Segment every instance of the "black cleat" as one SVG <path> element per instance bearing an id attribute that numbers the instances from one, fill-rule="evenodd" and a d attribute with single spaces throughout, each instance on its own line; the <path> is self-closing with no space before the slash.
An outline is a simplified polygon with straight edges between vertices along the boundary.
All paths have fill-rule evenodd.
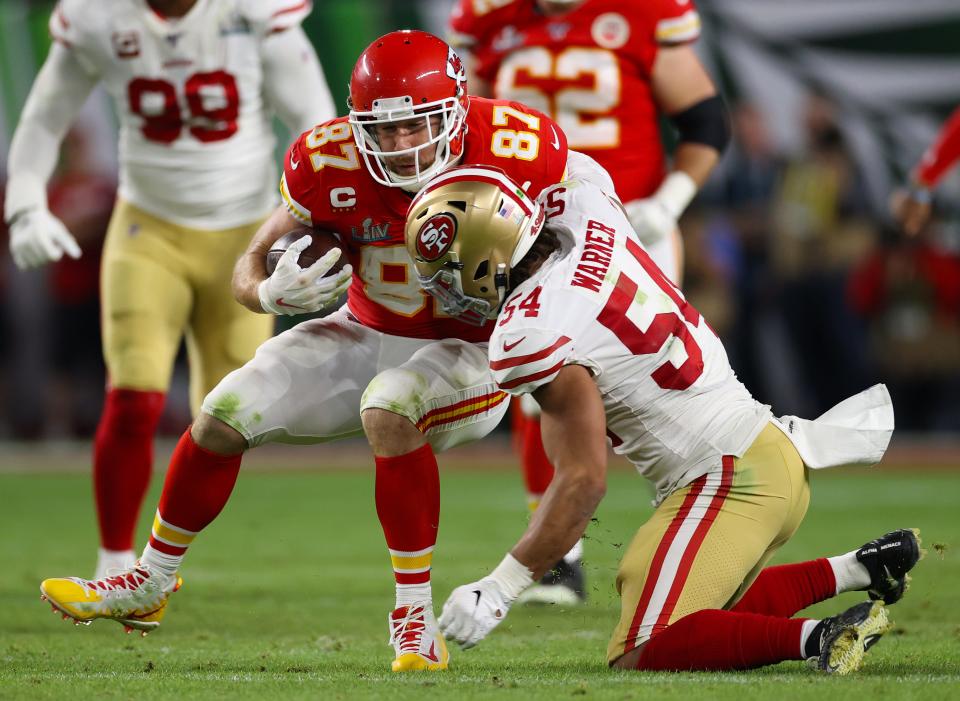
<path id="1" fill-rule="evenodd" d="M 910 578 L 907 573 L 912 569 L 923 555 L 920 545 L 919 529 L 903 529 L 888 533 L 867 543 L 855 552 L 857 560 L 867 568 L 871 578 L 871 583 L 867 590 L 871 600 L 881 600 L 888 605 L 895 603 L 901 599 L 909 585 Z"/>
<path id="2" fill-rule="evenodd" d="M 563 558 L 536 583 L 523 592 L 518 599 L 518 603 L 557 604 L 569 606 L 578 605 L 586 600 L 583 569 L 580 561 L 570 562 Z"/>
<path id="3" fill-rule="evenodd" d="M 829 674 L 846 675 L 859 669 L 862 665 L 865 653 L 871 647 L 892 627 L 884 604 L 877 601 L 857 604 L 839 615 L 823 619 L 820 642 L 820 653 L 817 663 L 818 669 Z"/>

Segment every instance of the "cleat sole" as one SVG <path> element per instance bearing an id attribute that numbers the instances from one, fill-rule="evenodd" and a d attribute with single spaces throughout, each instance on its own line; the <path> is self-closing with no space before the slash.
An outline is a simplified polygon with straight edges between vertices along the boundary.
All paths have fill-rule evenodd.
<path id="1" fill-rule="evenodd" d="M 866 652 L 879 641 L 882 636 L 892 628 L 885 605 L 878 600 L 872 606 L 866 620 L 845 630 L 832 642 L 821 663 L 821 670 L 827 673 L 844 676 L 860 669 Z"/>

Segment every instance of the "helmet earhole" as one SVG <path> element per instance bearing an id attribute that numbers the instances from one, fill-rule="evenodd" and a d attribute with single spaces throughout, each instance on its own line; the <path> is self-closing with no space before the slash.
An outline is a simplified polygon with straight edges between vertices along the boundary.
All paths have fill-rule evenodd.
<path id="1" fill-rule="evenodd" d="M 489 260 L 483 260 L 477 267 L 474 277 L 474 281 L 481 279 L 485 277 L 489 274 Z"/>

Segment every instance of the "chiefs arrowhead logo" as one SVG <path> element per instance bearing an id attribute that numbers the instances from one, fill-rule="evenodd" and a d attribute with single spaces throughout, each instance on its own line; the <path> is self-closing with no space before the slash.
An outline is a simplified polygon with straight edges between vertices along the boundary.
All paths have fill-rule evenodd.
<path id="1" fill-rule="evenodd" d="M 432 216 L 422 224 L 418 232 L 415 243 L 418 256 L 423 262 L 432 262 L 438 260 L 446 254 L 453 242 L 457 228 L 457 221 L 453 216 L 447 213 L 440 213 Z"/>
<path id="2" fill-rule="evenodd" d="M 458 54 L 450 47 L 448 51 L 446 70 L 448 77 L 456 81 L 458 89 L 466 80 L 466 75 L 464 66 L 462 61 Z"/>

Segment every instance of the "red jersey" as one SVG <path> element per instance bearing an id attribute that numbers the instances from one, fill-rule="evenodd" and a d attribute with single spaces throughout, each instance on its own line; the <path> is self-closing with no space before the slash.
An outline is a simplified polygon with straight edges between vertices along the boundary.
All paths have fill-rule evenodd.
<path id="1" fill-rule="evenodd" d="M 363 166 L 346 117 L 326 122 L 301 135 L 287 150 L 280 190 L 290 214 L 306 224 L 338 233 L 354 272 L 347 303 L 351 312 L 366 326 L 391 335 L 430 339 L 455 338 L 474 342 L 487 340 L 492 330 L 492 321 L 480 328 L 444 315 L 437 301 L 422 290 L 404 243 L 405 217 L 412 195 L 399 188 L 378 184 Z M 568 145 L 561 129 L 547 116 L 516 102 L 471 97 L 460 164 L 482 164 L 500 167 L 533 197 L 564 178 Z"/>
<path id="2" fill-rule="evenodd" d="M 567 134 L 570 148 L 590 155 L 609 171 L 623 202 L 651 195 L 665 176 L 665 160 L 650 78 L 658 47 L 693 42 L 699 35 L 700 19 L 692 0 L 646 0 L 637 3 L 620 0 L 590 0 L 567 13 L 550 17 L 541 14 L 534 0 L 458 0 L 451 19 L 452 44 L 464 47 L 473 54 L 475 74 L 489 83 L 495 97 L 523 102 L 552 116 Z"/>

